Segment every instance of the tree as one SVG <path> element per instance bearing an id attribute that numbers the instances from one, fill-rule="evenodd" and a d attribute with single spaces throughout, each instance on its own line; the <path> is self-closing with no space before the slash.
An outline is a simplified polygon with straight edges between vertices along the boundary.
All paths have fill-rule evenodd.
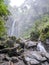
<path id="1" fill-rule="evenodd" d="M 7 6 L 4 4 L 4 0 L 0 0 L 0 37 L 4 36 L 5 34 L 6 29 L 5 31 L 6 27 L 5 26 L 5 22 L 4 18 L 7 17 L 7 16 L 9 13 Z"/>

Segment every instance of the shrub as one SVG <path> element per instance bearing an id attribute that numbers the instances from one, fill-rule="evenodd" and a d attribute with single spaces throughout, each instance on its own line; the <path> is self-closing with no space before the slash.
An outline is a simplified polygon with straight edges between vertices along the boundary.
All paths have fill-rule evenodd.
<path id="1" fill-rule="evenodd" d="M 49 15 L 47 14 L 45 15 L 43 15 L 40 19 L 35 21 L 33 28 L 32 27 L 33 30 L 30 35 L 30 39 L 33 40 L 38 40 L 39 37 L 41 40 L 42 41 L 44 41 L 49 38 Z"/>
<path id="2" fill-rule="evenodd" d="M 33 30 L 35 31 L 32 31 L 30 35 L 30 38 L 33 42 L 33 40 L 37 41 L 39 37 L 40 34 L 38 30 Z"/>
<path id="3" fill-rule="evenodd" d="M 46 39 L 49 39 L 49 24 L 47 25 L 42 29 L 40 37 L 41 41 L 46 41 Z"/>

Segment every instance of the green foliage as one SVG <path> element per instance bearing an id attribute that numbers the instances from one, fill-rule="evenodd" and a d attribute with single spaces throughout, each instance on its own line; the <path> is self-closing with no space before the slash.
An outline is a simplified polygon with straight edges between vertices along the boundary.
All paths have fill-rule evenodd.
<path id="1" fill-rule="evenodd" d="M 4 16 L 8 15 L 8 11 L 9 12 L 6 5 L 2 2 L 1 4 L 0 2 L 0 16 Z"/>
<path id="2" fill-rule="evenodd" d="M 44 25 L 46 26 L 42 29 L 40 37 L 41 41 L 46 41 L 44 40 L 49 39 L 49 23 L 48 25 Z"/>
<path id="3" fill-rule="evenodd" d="M 5 33 L 5 26 L 3 25 L 5 25 L 4 21 L 0 18 L 0 37 L 4 35 Z"/>
<path id="4" fill-rule="evenodd" d="M 33 30 L 30 35 L 31 40 L 38 40 L 39 36 L 41 40 L 41 41 L 45 41 L 48 37 L 49 39 L 49 15 L 47 14 L 45 15 L 44 15 L 40 18 L 42 19 L 36 20 L 36 21 L 32 29 L 33 29 Z"/>
<path id="5" fill-rule="evenodd" d="M 4 17 L 8 17 L 6 16 L 10 13 L 9 12 L 6 5 L 4 4 L 4 0 L 0 0 L 0 37 L 4 36 L 6 31 L 5 22 Z"/>
<path id="6" fill-rule="evenodd" d="M 37 41 L 39 37 L 40 33 L 39 34 L 39 30 L 35 29 L 37 30 L 33 30 L 30 35 L 30 38 L 33 42 L 33 40 Z"/>

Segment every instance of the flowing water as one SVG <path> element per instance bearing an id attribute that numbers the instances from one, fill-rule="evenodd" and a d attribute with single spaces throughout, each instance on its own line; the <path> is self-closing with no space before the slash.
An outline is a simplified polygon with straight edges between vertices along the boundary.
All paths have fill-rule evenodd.
<path id="1" fill-rule="evenodd" d="M 41 52 L 46 52 L 45 48 L 43 47 L 45 46 L 43 46 L 41 41 L 39 41 L 37 46 L 37 50 L 39 50 Z"/>
<path id="2" fill-rule="evenodd" d="M 14 21 L 12 25 L 11 33 L 11 37 L 14 33 L 14 28 L 16 21 Z"/>

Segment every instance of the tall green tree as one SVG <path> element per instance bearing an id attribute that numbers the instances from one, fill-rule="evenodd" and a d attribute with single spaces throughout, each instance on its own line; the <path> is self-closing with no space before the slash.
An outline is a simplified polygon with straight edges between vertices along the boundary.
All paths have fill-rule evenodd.
<path id="1" fill-rule="evenodd" d="M 4 0 L 0 0 L 0 37 L 4 36 L 5 34 L 5 30 L 6 32 L 5 27 L 5 19 L 3 18 L 7 17 L 8 13 L 9 15 L 8 6 L 4 4 Z"/>

